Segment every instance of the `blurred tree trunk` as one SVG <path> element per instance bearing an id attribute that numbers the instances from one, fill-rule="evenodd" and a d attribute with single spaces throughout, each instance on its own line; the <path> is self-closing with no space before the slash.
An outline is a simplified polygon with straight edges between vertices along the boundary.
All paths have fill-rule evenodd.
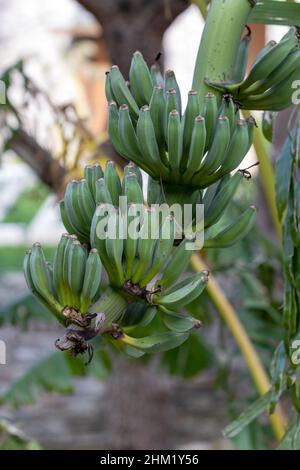
<path id="1" fill-rule="evenodd" d="M 118 65 L 123 73 L 127 75 L 132 54 L 135 50 L 139 49 L 143 54 L 147 62 L 151 64 L 153 63 L 157 54 L 162 48 L 162 40 L 164 32 L 174 19 L 188 7 L 190 3 L 188 0 L 89 0 L 77 0 L 81 5 L 94 15 L 101 25 L 103 30 L 103 37 L 106 43 L 111 62 Z"/>

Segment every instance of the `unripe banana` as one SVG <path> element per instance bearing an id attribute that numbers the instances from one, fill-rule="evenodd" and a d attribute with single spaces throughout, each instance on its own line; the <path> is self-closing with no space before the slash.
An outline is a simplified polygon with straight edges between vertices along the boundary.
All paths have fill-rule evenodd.
<path id="1" fill-rule="evenodd" d="M 122 188 L 119 176 L 116 169 L 115 164 L 113 161 L 107 161 L 104 174 L 104 179 L 111 197 L 112 201 L 115 206 L 119 206 L 119 198 L 122 194 Z"/>
<path id="2" fill-rule="evenodd" d="M 97 249 L 93 248 L 90 252 L 86 261 L 84 277 L 80 298 L 80 313 L 87 313 L 90 306 L 96 301 L 100 294 L 100 289 L 102 266 L 101 261 Z"/>
<path id="3" fill-rule="evenodd" d="M 110 277 L 110 282 L 113 286 L 120 287 L 123 285 L 125 279 L 124 274 L 122 262 L 123 250 L 124 242 L 122 234 L 122 221 L 119 217 L 117 209 L 114 213 L 114 217 L 116 232 L 115 231 L 116 238 L 112 238 L 111 235 L 108 235 L 105 241 L 105 247 L 107 255 L 110 259 L 114 267 L 114 273 L 113 277 Z M 101 257 L 101 251 L 100 254 Z"/>
<path id="4" fill-rule="evenodd" d="M 138 238 L 139 218 L 136 214 L 137 208 L 137 204 L 128 204 L 127 229 L 127 236 L 124 242 L 124 253 L 126 261 L 125 279 L 127 280 L 131 279 L 133 271 L 134 263 L 137 254 Z"/>
<path id="5" fill-rule="evenodd" d="M 74 232 L 78 237 L 80 241 L 85 242 L 89 237 L 89 228 L 85 224 L 84 220 L 80 212 L 79 204 L 78 199 L 78 183 L 76 180 L 72 180 L 72 181 L 68 183 L 65 194 L 64 201 L 64 209 L 67 214 L 67 218 L 70 220 L 71 224 L 74 228 Z"/>
<path id="6" fill-rule="evenodd" d="M 73 302 L 72 307 L 75 307 L 78 311 L 80 308 L 80 297 L 82 289 L 85 271 L 86 259 L 86 254 L 84 249 L 81 245 L 79 241 L 75 240 L 71 245 L 68 254 L 68 283 L 72 293 L 72 298 Z"/>
<path id="7" fill-rule="evenodd" d="M 85 166 L 84 171 L 84 178 L 86 181 L 91 194 L 95 202 L 95 186 L 96 182 L 99 178 L 103 178 L 103 173 L 102 168 L 100 164 L 97 163 L 93 165 L 89 165 Z"/>
<path id="8" fill-rule="evenodd" d="M 204 246 L 206 248 L 222 248 L 231 246 L 240 240 L 245 237 L 252 228 L 255 222 L 256 218 L 256 209 L 254 206 L 250 206 L 238 219 L 212 238 L 205 239 Z"/>
<path id="9" fill-rule="evenodd" d="M 179 170 L 181 161 L 182 151 L 182 143 L 183 145 L 182 136 L 182 131 L 180 117 L 177 109 L 170 112 L 168 123 L 168 137 L 167 141 L 168 145 L 168 154 L 169 162 L 171 169 L 171 174 L 174 180 L 179 180 L 180 174 Z"/>
<path id="10" fill-rule="evenodd" d="M 181 96 L 180 89 L 176 80 L 175 73 L 171 70 L 167 70 L 165 73 L 164 90 L 166 98 L 167 100 L 167 96 L 168 92 L 172 89 L 176 91 L 175 92 L 174 96 L 176 99 L 176 106 L 169 110 L 169 112 L 176 108 L 180 116 L 182 115 Z"/>
<path id="11" fill-rule="evenodd" d="M 223 175 L 232 171 L 238 167 L 247 153 L 253 141 L 250 138 L 254 125 L 253 119 L 248 121 L 240 120 L 237 122 L 236 129 L 231 139 L 223 160 L 220 172 Z"/>
<path id="12" fill-rule="evenodd" d="M 138 163 L 143 161 L 143 157 L 140 150 L 136 134 L 136 132 L 131 119 L 128 106 L 126 105 L 122 105 L 119 110 L 119 117 L 118 128 L 119 138 L 125 151 L 123 154 L 127 159 L 132 159 L 138 162 Z"/>
<path id="13" fill-rule="evenodd" d="M 197 91 L 191 90 L 188 94 L 188 100 L 186 109 L 183 118 L 183 153 L 182 160 L 181 169 L 186 169 L 187 161 L 189 157 L 190 149 L 195 118 L 200 115 L 200 101 L 199 96 Z"/>
<path id="14" fill-rule="evenodd" d="M 262 131 L 265 137 L 271 144 L 273 140 L 273 128 L 277 113 L 272 112 L 268 111 L 263 112 L 262 125 Z"/>
<path id="15" fill-rule="evenodd" d="M 102 203 L 109 204 L 113 204 L 113 202 L 111 196 L 104 178 L 101 178 L 96 181 L 95 190 L 96 188 L 96 205 L 98 205 Z"/>
<path id="16" fill-rule="evenodd" d="M 188 236 L 183 239 L 176 249 L 173 256 L 171 253 L 170 258 L 164 270 L 161 278 L 157 281 L 156 285 L 162 288 L 166 288 L 172 285 L 182 274 L 186 269 L 190 261 L 191 256 L 194 251 L 186 249 L 188 244 L 194 241 L 192 237 Z"/>
<path id="17" fill-rule="evenodd" d="M 237 172 L 228 180 L 216 195 L 209 206 L 210 207 L 204 206 L 204 226 L 209 227 L 214 224 L 220 219 L 229 203 L 230 203 L 243 177 Z"/>
<path id="18" fill-rule="evenodd" d="M 205 158 L 200 167 L 199 174 L 198 172 L 197 177 L 200 177 L 200 175 L 210 174 L 217 170 L 218 170 L 227 151 L 230 140 L 230 127 L 228 118 L 224 116 L 220 116 L 217 120 L 216 128 L 213 139 L 212 144 Z"/>
<path id="19" fill-rule="evenodd" d="M 125 184 L 124 185 L 124 194 L 127 198 L 127 204 L 134 203 L 140 204 L 143 205 L 144 201 L 143 194 L 142 190 L 137 178 L 136 174 L 132 173 L 129 173 L 128 175 L 124 177 Z"/>
<path id="20" fill-rule="evenodd" d="M 37 292 L 46 299 L 53 297 L 52 287 L 50 279 L 50 276 L 45 257 L 42 249 L 40 243 L 34 243 L 31 251 L 30 258 L 30 271 L 33 284 Z"/>
<path id="21" fill-rule="evenodd" d="M 59 205 L 61 217 L 63 224 L 70 235 L 71 234 L 75 234 L 77 231 L 75 227 L 73 226 L 71 221 L 68 217 L 67 211 L 66 211 L 64 202 L 62 199 L 59 203 Z"/>
<path id="22" fill-rule="evenodd" d="M 139 284 L 142 288 L 147 286 L 148 283 L 158 274 L 165 264 L 171 253 L 173 248 L 175 232 L 175 221 L 173 216 L 168 216 L 170 217 L 166 217 L 162 224 L 160 236 L 155 245 L 152 263 L 149 269 L 143 276 Z"/>
<path id="23" fill-rule="evenodd" d="M 233 75 L 233 80 L 239 82 L 244 78 L 246 71 L 248 61 L 249 53 L 249 47 L 251 40 L 251 31 L 249 27 L 247 33 L 243 38 L 240 43 L 237 56 L 234 70 Z"/>
<path id="24" fill-rule="evenodd" d="M 205 150 L 210 148 L 214 133 L 215 129 L 216 122 L 218 114 L 218 105 L 216 96 L 212 92 L 208 92 L 204 98 L 203 109 L 201 115 L 205 117 L 206 129 L 206 146 Z"/>
<path id="25" fill-rule="evenodd" d="M 55 253 L 53 267 L 53 281 L 56 295 L 60 303 L 63 305 L 66 298 L 65 293 L 67 287 L 64 282 L 63 275 L 63 266 L 64 254 L 66 246 L 68 242 L 68 234 L 61 235 L 62 236 Z"/>
<path id="26" fill-rule="evenodd" d="M 129 90 L 125 80 L 118 67 L 116 65 L 112 66 L 110 71 L 107 75 L 106 79 L 110 81 L 110 85 L 113 96 L 119 107 L 123 104 L 127 104 L 129 108 L 131 114 L 133 118 L 137 119 L 139 113 L 139 109 L 136 103 L 134 98 Z"/>
<path id="27" fill-rule="evenodd" d="M 114 147 L 118 153 L 126 158 L 127 158 L 127 150 L 122 141 L 121 137 L 119 133 L 119 113 L 117 104 L 113 101 L 112 100 L 109 104 L 108 128 L 108 131 L 110 139 Z"/>
<path id="28" fill-rule="evenodd" d="M 151 67 L 150 71 L 152 79 L 153 85 L 156 86 L 163 87 L 164 85 L 164 79 L 161 73 L 161 72 L 160 68 L 158 64 L 153 64 Z"/>
<path id="29" fill-rule="evenodd" d="M 79 208 L 81 215 L 85 222 L 85 225 L 88 231 L 91 224 L 91 222 L 95 209 L 95 202 L 85 179 L 81 179 L 78 185 L 78 200 Z"/>
<path id="30" fill-rule="evenodd" d="M 37 290 L 34 282 L 32 276 L 32 272 L 30 264 L 30 260 L 32 253 L 32 249 L 26 251 L 23 264 L 23 270 L 27 285 L 30 290 L 39 301 L 54 314 L 60 323 L 64 324 L 64 320 L 61 314 L 63 309 L 63 305 L 58 302 L 53 295 L 48 292 L 45 297 L 45 293 L 41 294 L 41 289 Z M 36 280 L 38 277 L 37 272 L 35 276 Z"/>
<path id="31" fill-rule="evenodd" d="M 168 166 L 168 160 L 166 156 L 166 142 L 164 129 L 165 121 L 165 101 L 163 89 L 162 87 L 154 86 L 153 93 L 149 105 L 151 117 L 155 132 L 157 144 L 159 149 L 161 159 L 165 166 Z"/>
<path id="32" fill-rule="evenodd" d="M 155 231 L 158 230 L 157 223 L 158 223 L 156 211 L 153 209 L 145 209 L 143 216 L 143 220 L 138 241 L 138 245 L 137 249 L 138 259 L 134 267 L 134 271 L 131 279 L 134 284 L 138 284 L 143 278 L 144 273 L 148 270 L 151 265 L 152 261 L 153 254 L 157 238 L 155 238 Z"/>
<path id="33" fill-rule="evenodd" d="M 124 167 L 124 177 L 130 173 L 134 173 L 137 177 L 138 182 L 142 190 L 143 190 L 143 178 L 142 173 L 138 166 L 133 163 L 134 162 L 129 162 L 129 164 Z M 122 186 L 124 192 L 124 186 L 125 180 L 123 177 Z"/>
<path id="34" fill-rule="evenodd" d="M 98 205 L 94 214 L 92 221 L 90 233 L 90 238 L 91 246 L 97 249 L 102 262 L 108 274 L 109 278 L 113 278 L 114 272 L 114 264 L 113 260 L 109 258 L 106 249 L 106 239 L 104 234 L 98 233 L 102 231 L 98 228 L 102 225 L 103 230 L 106 231 L 107 221 L 107 217 L 106 213 L 110 213 L 109 212 L 110 205 L 104 203 Z"/>
<path id="35" fill-rule="evenodd" d="M 205 119 L 201 116 L 197 116 L 194 121 L 191 143 L 189 151 L 189 155 L 187 164 L 187 168 L 183 176 L 183 180 L 186 184 L 191 180 L 194 175 L 199 169 L 201 165 L 204 155 L 206 144 L 206 128 Z"/>
<path id="36" fill-rule="evenodd" d="M 149 104 L 151 97 L 153 88 L 153 84 L 150 72 L 148 67 L 141 53 L 138 51 L 133 54 L 131 63 L 129 75 L 131 91 L 139 107 L 141 107 L 146 104 Z"/>
<path id="37" fill-rule="evenodd" d="M 154 179 L 150 176 L 148 177 L 147 194 L 147 200 L 149 207 L 153 204 L 160 204 L 162 200 L 163 197 L 161 185 L 161 182 L 158 181 Z"/>
<path id="38" fill-rule="evenodd" d="M 199 272 L 188 277 L 170 289 L 169 289 L 162 294 L 153 294 L 152 299 L 153 303 L 171 310 L 179 308 L 189 304 L 197 298 L 203 291 L 206 286 L 208 280 L 208 276 L 207 272 Z"/>
<path id="39" fill-rule="evenodd" d="M 232 135 L 235 129 L 237 121 L 239 118 L 239 112 L 235 104 L 231 95 L 224 95 L 222 99 L 222 104 L 219 112 L 219 116 L 224 116 L 228 118 L 230 129 L 230 134 Z"/>
<path id="40" fill-rule="evenodd" d="M 136 130 L 137 132 L 137 137 L 141 153 L 146 161 L 148 166 L 153 168 L 155 172 L 154 174 L 159 174 L 163 177 L 168 177 L 169 172 L 160 159 L 160 155 L 155 133 L 154 127 L 151 118 L 150 111 L 148 106 L 144 106 L 140 111 L 139 117 Z M 149 174 L 153 177 L 153 171 Z"/>
<path id="41" fill-rule="evenodd" d="M 239 85 L 239 92 L 241 93 L 254 84 L 254 83 L 265 79 L 266 76 L 271 74 L 275 69 L 277 67 L 282 63 L 289 53 L 293 51 L 298 44 L 298 40 L 296 34 L 295 28 L 291 28 L 287 34 L 283 37 L 279 43 L 272 47 L 263 55 L 261 59 L 256 61 L 256 62 L 252 67 L 247 78 Z"/>
<path id="42" fill-rule="evenodd" d="M 179 112 L 178 99 L 176 90 L 174 88 L 170 88 L 172 89 L 167 90 L 165 97 L 166 97 L 166 101 L 164 113 L 164 126 L 165 138 L 167 142 L 168 124 L 169 116 L 171 111 L 176 110 Z M 181 118 L 181 114 L 179 113 L 180 116 Z"/>

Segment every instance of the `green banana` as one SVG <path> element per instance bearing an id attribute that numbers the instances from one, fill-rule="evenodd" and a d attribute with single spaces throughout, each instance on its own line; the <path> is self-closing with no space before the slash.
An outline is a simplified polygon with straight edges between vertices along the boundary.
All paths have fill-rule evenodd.
<path id="1" fill-rule="evenodd" d="M 243 93 L 247 89 L 255 83 L 261 80 L 264 80 L 267 75 L 269 75 L 282 63 L 289 53 L 293 51 L 298 45 L 298 41 L 295 28 L 291 28 L 288 33 L 284 36 L 280 42 L 267 50 L 265 54 L 261 58 L 255 62 L 250 71 L 248 76 L 243 82 L 239 84 L 235 84 L 235 89 L 238 89 L 239 93 Z"/>
<path id="2" fill-rule="evenodd" d="M 133 163 L 134 162 L 129 162 L 124 168 L 124 177 L 122 183 L 122 188 L 124 193 L 125 176 L 129 174 L 130 173 L 134 173 L 136 176 L 139 184 L 142 190 L 143 190 L 143 177 L 141 171 L 138 166 Z"/>
<path id="3" fill-rule="evenodd" d="M 72 241 L 72 243 L 68 252 L 68 284 L 70 288 L 72 294 L 72 298 L 73 302 L 72 307 L 75 307 L 78 311 L 80 308 L 80 296 L 82 288 L 84 278 L 86 259 L 86 254 L 84 249 L 78 240 Z"/>
<path id="4" fill-rule="evenodd" d="M 170 113 L 174 110 L 177 110 L 181 118 L 181 114 L 179 112 L 178 103 L 178 99 L 176 90 L 174 88 L 170 88 L 172 89 L 167 90 L 165 97 L 166 97 L 166 102 L 164 112 L 164 128 L 165 138 L 167 142 L 168 126 L 168 122 Z"/>
<path id="5" fill-rule="evenodd" d="M 237 120 L 239 119 L 239 112 L 237 108 L 231 95 L 224 95 L 222 99 L 222 104 L 219 112 L 219 116 L 224 116 L 228 118 L 230 129 L 230 135 L 232 136 L 233 133 L 235 129 Z"/>
<path id="6" fill-rule="evenodd" d="M 34 244 L 31 250 L 30 259 L 30 272 L 32 281 L 36 291 L 45 299 L 53 297 L 52 286 L 50 278 L 50 274 L 47 265 L 45 257 L 42 249 L 40 243 L 34 243 Z"/>
<path id="7" fill-rule="evenodd" d="M 209 227 L 214 224 L 220 219 L 229 203 L 230 203 L 237 189 L 237 188 L 243 177 L 238 172 L 231 176 L 228 180 L 216 195 L 209 206 L 204 206 L 204 226 Z"/>
<path id="8" fill-rule="evenodd" d="M 113 202 L 111 196 L 104 178 L 101 178 L 96 181 L 95 189 L 96 191 L 96 203 L 97 205 L 102 203 L 109 204 L 113 204 Z"/>
<path id="9" fill-rule="evenodd" d="M 139 226 L 139 219 L 136 214 L 137 210 L 137 204 L 128 204 L 127 225 L 127 236 L 124 241 L 124 252 L 126 263 L 125 275 L 125 279 L 127 280 L 131 279 L 133 271 L 134 263 L 135 259 L 137 255 L 138 237 L 137 230 Z M 132 230 L 135 236 L 131 236 L 130 230 Z"/>
<path id="10" fill-rule="evenodd" d="M 100 295 L 100 289 L 102 266 L 101 261 L 97 249 L 93 248 L 90 252 L 86 261 L 84 277 L 80 298 L 80 313 L 87 313 L 89 308 L 97 299 Z"/>
<path id="11" fill-rule="evenodd" d="M 152 297 L 152 302 L 157 305 L 162 306 L 168 309 L 177 309 L 186 305 L 187 305 L 197 298 L 202 292 L 207 284 L 208 278 L 208 272 L 200 272 L 187 277 L 187 278 L 182 281 L 166 291 L 161 294 L 154 294 Z"/>
<path id="12" fill-rule="evenodd" d="M 182 151 L 182 134 L 181 123 L 178 111 L 174 110 L 170 112 L 168 123 L 168 136 L 167 140 L 168 146 L 168 156 L 169 162 L 171 169 L 171 175 L 173 175 L 173 179 L 178 180 L 180 176 L 179 170 L 181 161 Z"/>
<path id="13" fill-rule="evenodd" d="M 160 236 L 155 245 L 153 257 L 151 266 L 147 272 L 143 276 L 139 284 L 142 288 L 147 286 L 147 285 L 160 271 L 163 267 L 171 253 L 173 246 L 174 242 L 175 230 L 175 220 L 173 216 L 168 216 L 170 217 L 166 217 L 162 224 Z"/>
<path id="14" fill-rule="evenodd" d="M 134 271 L 131 279 L 133 284 L 138 284 L 143 279 L 143 275 L 149 268 L 151 264 L 156 241 L 155 234 L 156 229 L 157 231 L 157 218 L 155 209 L 150 209 L 146 208 L 143 214 L 143 219 L 139 236 L 137 250 L 138 258 L 134 267 Z"/>
<path id="15" fill-rule="evenodd" d="M 103 178 L 103 173 L 102 168 L 100 164 L 97 163 L 93 165 L 86 165 L 84 169 L 84 178 L 86 181 L 90 192 L 95 202 L 95 186 L 96 182 L 99 178 Z"/>
<path id="16" fill-rule="evenodd" d="M 65 295 L 66 287 L 63 277 L 63 266 L 64 254 L 66 246 L 68 242 L 68 234 L 61 235 L 62 236 L 55 253 L 53 267 L 53 281 L 56 295 L 60 303 L 64 305 L 66 299 Z"/>
<path id="17" fill-rule="evenodd" d="M 189 157 L 190 149 L 195 118 L 200 115 L 200 101 L 199 96 L 197 91 L 191 90 L 188 94 L 188 100 L 185 112 L 183 118 L 183 154 L 182 158 L 181 169 L 186 169 L 187 161 Z"/>
<path id="18" fill-rule="evenodd" d="M 126 150 L 126 158 L 131 158 L 141 159 L 141 155 L 136 135 L 135 129 L 133 125 L 128 106 L 125 104 L 120 106 L 119 111 L 119 118 L 118 127 L 119 137 L 121 141 L 123 146 Z"/>
<path id="19" fill-rule="evenodd" d="M 68 232 L 70 234 L 74 234 L 78 231 L 76 229 L 72 224 L 72 223 L 68 217 L 67 211 L 66 211 L 64 202 L 62 199 L 59 203 L 59 205 L 61 217 L 63 224 Z"/>
<path id="20" fill-rule="evenodd" d="M 220 116 L 217 120 L 216 128 L 211 146 L 207 153 L 207 154 L 200 167 L 198 175 L 209 174 L 213 173 L 214 171 L 218 170 L 227 151 L 229 145 L 230 139 L 230 127 L 228 118 L 224 116 Z"/>
<path id="21" fill-rule="evenodd" d="M 190 236 L 186 236 L 181 242 L 176 249 L 173 255 L 171 254 L 170 258 L 164 270 L 163 271 L 161 279 L 156 282 L 156 286 L 162 288 L 166 288 L 172 285 L 181 275 L 186 269 L 190 261 L 191 256 L 194 251 L 187 249 L 187 244 L 189 244 L 195 239 Z"/>
<path id="22" fill-rule="evenodd" d="M 127 198 L 127 204 L 134 203 L 138 204 L 143 205 L 144 201 L 142 189 L 138 181 L 138 179 L 135 173 L 128 173 L 124 178 L 125 183 L 124 186 L 124 194 Z"/>
<path id="23" fill-rule="evenodd" d="M 137 104 L 129 89 L 125 80 L 118 67 L 115 65 L 111 67 L 110 72 L 106 75 L 106 80 L 109 80 L 110 84 L 110 88 L 112 92 L 113 96 L 119 107 L 123 104 L 127 104 L 129 108 L 131 116 L 135 119 L 137 119 L 139 113 L 139 109 Z M 107 99 L 110 101 L 110 97 L 108 95 Z"/>
<path id="24" fill-rule="evenodd" d="M 156 138 L 154 127 L 151 118 L 150 110 L 148 106 L 141 107 L 136 129 L 138 142 L 141 153 L 145 159 L 149 167 L 155 169 L 155 174 L 159 174 L 163 177 L 168 177 L 169 173 L 167 169 L 163 164 L 160 158 L 160 154 Z M 153 172 L 151 172 L 149 176 L 153 176 Z"/>
<path id="25" fill-rule="evenodd" d="M 120 134 L 119 133 L 119 113 L 117 105 L 114 101 L 109 102 L 108 125 L 108 133 L 111 141 L 114 147 L 119 154 L 126 158 L 128 153 L 127 149 L 123 142 Z"/>
<path id="26" fill-rule="evenodd" d="M 89 237 L 89 227 L 86 226 L 84 219 L 80 212 L 79 204 L 78 189 L 78 182 L 75 180 L 73 180 L 68 183 L 65 194 L 64 203 L 64 209 L 67 215 L 68 220 L 70 221 L 75 230 L 74 231 L 80 241 L 85 242 Z"/>
<path id="27" fill-rule="evenodd" d="M 119 206 L 119 198 L 122 194 L 122 188 L 119 176 L 116 169 L 115 164 L 113 161 L 107 161 L 104 174 L 104 180 L 111 197 L 112 201 L 115 206 Z"/>
<path id="28" fill-rule="evenodd" d="M 191 180 L 194 175 L 198 171 L 200 167 L 205 153 L 206 141 L 206 126 L 205 119 L 201 116 L 197 116 L 194 121 L 191 143 L 189 151 L 189 155 L 187 164 L 187 168 L 183 175 L 183 180 L 186 184 Z"/>
<path id="29" fill-rule="evenodd" d="M 239 82 L 244 78 L 246 71 L 248 61 L 249 53 L 249 47 L 251 40 L 251 31 L 249 27 L 247 33 L 244 37 L 243 37 L 240 43 L 237 56 L 234 70 L 233 75 L 233 80 Z"/>
<path id="30" fill-rule="evenodd" d="M 166 99 L 167 101 L 167 96 L 171 89 L 175 90 L 174 97 L 176 100 L 176 106 L 173 108 L 169 110 L 169 112 L 176 108 L 180 116 L 182 115 L 181 98 L 180 88 L 179 88 L 175 75 L 174 71 L 170 70 L 165 71 L 164 82 L 164 90 Z"/>
<path id="31" fill-rule="evenodd" d="M 78 189 L 78 199 L 79 209 L 83 219 L 84 219 L 86 227 L 89 231 L 89 229 L 96 205 L 95 204 L 94 198 L 91 193 L 85 179 L 79 180 Z"/>
<path id="32" fill-rule="evenodd" d="M 204 248 L 216 248 L 230 247 L 238 241 L 245 237 L 254 225 L 256 218 L 256 209 L 254 206 L 250 206 L 238 219 L 212 238 L 205 239 Z"/>
<path id="33" fill-rule="evenodd" d="M 163 196 L 162 191 L 161 182 L 154 179 L 150 176 L 148 177 L 147 194 L 147 199 L 148 205 L 156 204 L 160 204 L 162 200 Z"/>
<path id="34" fill-rule="evenodd" d="M 148 67 L 141 53 L 138 51 L 133 54 L 131 63 L 129 75 L 131 91 L 139 108 L 146 104 L 149 104 L 151 97 L 153 88 L 153 84 L 151 75 Z"/>
<path id="35" fill-rule="evenodd" d="M 232 137 L 222 162 L 220 171 L 222 175 L 230 172 L 237 168 L 242 161 L 246 155 L 252 143 L 251 135 L 255 124 L 253 118 L 246 120 L 248 121 L 240 120 L 237 122 L 236 129 Z"/>
<path id="36" fill-rule="evenodd" d="M 158 64 L 153 64 L 150 69 L 153 85 L 156 86 L 163 87 L 164 85 L 164 79 L 161 73 L 161 72 L 160 68 Z"/>
<path id="37" fill-rule="evenodd" d="M 108 255 L 106 249 L 106 238 L 103 233 L 99 233 L 99 225 L 101 224 L 104 231 L 106 233 L 107 222 L 107 218 L 106 214 L 109 214 L 110 204 L 103 203 L 98 205 L 95 212 L 92 220 L 90 234 L 90 238 L 91 246 L 97 249 L 102 262 L 108 274 L 109 278 L 113 278 L 115 269 L 114 262 Z"/>
<path id="38" fill-rule="evenodd" d="M 105 247 L 108 258 L 111 260 L 114 267 L 114 273 L 113 277 L 110 277 L 110 282 L 113 286 L 120 287 L 123 285 L 125 279 L 124 274 L 122 262 L 123 250 L 124 242 L 123 238 L 121 234 L 122 230 L 122 222 L 119 217 L 118 210 L 114 210 L 114 224 L 116 231 L 116 237 L 107 236 L 105 242 Z M 99 252 L 100 256 L 101 258 L 101 252 Z"/>
<path id="39" fill-rule="evenodd" d="M 165 109 L 165 100 L 164 95 L 163 88 L 158 86 L 154 86 L 153 93 L 150 102 L 149 106 L 151 117 L 155 132 L 157 144 L 159 149 L 161 159 L 164 165 L 168 166 L 168 160 L 166 156 L 166 142 L 164 129 Z"/>
<path id="40" fill-rule="evenodd" d="M 205 118 L 206 128 L 206 145 L 205 150 L 208 150 L 210 148 L 215 130 L 216 123 L 218 114 L 218 105 L 216 96 L 212 92 L 208 92 L 204 99 L 203 108 L 201 114 Z"/>

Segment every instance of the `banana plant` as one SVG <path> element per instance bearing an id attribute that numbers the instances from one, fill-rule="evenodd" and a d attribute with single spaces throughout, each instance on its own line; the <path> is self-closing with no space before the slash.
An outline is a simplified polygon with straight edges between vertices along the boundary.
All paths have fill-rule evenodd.
<path id="1" fill-rule="evenodd" d="M 202 324 L 186 312 L 185 307 L 200 296 L 208 280 L 208 273 L 204 271 L 191 276 L 187 271 L 192 252 L 185 248 L 193 239 L 190 233 L 184 233 L 180 242 L 174 236 L 177 217 L 171 214 L 158 221 L 158 237 L 152 238 L 150 234 L 153 206 L 161 203 L 198 206 L 204 204 L 202 227 L 205 248 L 219 248 L 231 246 L 247 234 L 254 225 L 256 210 L 252 205 L 222 230 L 216 232 L 216 226 L 230 203 L 240 183 L 250 176 L 240 165 L 252 144 L 256 123 L 252 115 L 243 120 L 242 109 L 276 112 L 291 106 L 293 97 L 293 83 L 300 72 L 300 47 L 298 27 L 293 26 L 277 45 L 273 40 L 260 51 L 247 75 L 246 70 L 251 33 L 249 27 L 244 35 L 245 25 L 254 17 L 256 8 L 277 2 L 257 2 L 253 0 L 212 0 L 197 56 L 192 86 L 186 107 L 183 111 L 180 89 L 174 71 L 161 72 L 157 63 L 149 67 L 139 51 L 133 54 L 128 78 L 122 75 L 117 65 L 113 65 L 107 75 L 106 94 L 109 105 L 108 133 L 116 151 L 129 161 L 121 181 L 113 164 L 109 161 L 104 171 L 99 165 L 86 167 L 83 180 L 69 182 L 60 206 L 62 219 L 68 234 L 62 236 L 52 264 L 47 262 L 40 245 L 36 244 L 27 252 L 24 263 L 25 278 L 32 292 L 53 314 L 65 329 L 64 336 L 55 343 L 58 349 L 70 351 L 73 355 L 88 352 L 90 362 L 93 350 L 92 345 L 100 338 L 102 344 L 110 341 L 122 352 L 138 357 L 143 354 L 169 350 L 179 346 Z M 287 213 L 286 246 L 286 293 L 284 319 L 288 333 L 285 349 L 298 332 L 299 242 L 296 238 L 299 210 L 294 198 L 299 185 L 285 182 L 279 192 L 279 208 Z M 275 355 L 272 371 L 274 392 L 270 394 L 274 407 L 281 394 L 281 377 L 282 351 L 281 346 Z M 100 237 L 98 230 L 110 207 L 117 236 Z M 141 216 L 138 222 L 139 236 L 136 240 L 126 229 L 131 222 L 129 210 L 141 205 Z M 293 398 L 297 409 L 299 398 L 297 378 L 290 377 Z M 144 202 L 143 180 L 140 169 L 148 175 L 147 197 Z M 162 235 L 165 222 L 173 228 L 166 240 Z M 194 217 L 191 223 L 197 234 L 199 220 Z M 138 332 L 149 326 L 150 334 L 143 336 Z M 258 408 L 266 405 L 263 399 Z M 295 269 L 295 275 L 291 276 L 291 269 Z M 252 416 L 258 415 L 255 407 Z M 121 201 L 126 196 L 125 207 Z"/>

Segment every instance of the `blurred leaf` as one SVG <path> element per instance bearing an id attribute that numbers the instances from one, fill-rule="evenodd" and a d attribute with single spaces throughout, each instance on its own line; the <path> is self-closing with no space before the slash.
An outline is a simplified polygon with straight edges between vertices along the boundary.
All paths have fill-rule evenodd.
<path id="1" fill-rule="evenodd" d="M 238 434 L 255 419 L 263 413 L 266 409 L 270 402 L 271 398 L 271 391 L 270 391 L 261 397 L 248 407 L 248 409 L 241 413 L 241 415 L 229 425 L 225 428 L 223 432 L 224 436 L 230 438 L 234 437 Z"/>
<path id="2" fill-rule="evenodd" d="M 18 429 L 14 426 L 4 420 L 0 420 L 0 450 L 41 450 L 40 445 L 36 441 L 30 440 Z"/>
<path id="3" fill-rule="evenodd" d="M 53 322 L 53 317 L 49 311 L 29 292 L 20 296 L 15 300 L 6 305 L 0 309 L 0 326 L 4 325 L 9 324 L 25 329 L 27 328 L 30 321 L 35 320 L 40 320 L 44 322 Z"/>
<path id="4" fill-rule="evenodd" d="M 287 137 L 279 156 L 276 162 L 276 199 L 279 216 L 281 220 L 286 209 L 287 205 L 290 188 L 292 172 L 293 161 L 293 157 L 291 149 L 291 141 L 290 137 Z"/>
<path id="5" fill-rule="evenodd" d="M 285 25 L 293 25 L 300 26 L 300 5 L 296 3 L 284 2 L 279 1 L 275 0 L 259 0 L 255 7 L 252 11 L 250 15 L 249 22 L 252 23 L 275 24 L 284 26 Z"/>
<path id="6" fill-rule="evenodd" d="M 53 353 L 34 364 L 21 378 L 14 381 L 4 393 L 0 397 L 0 403 L 6 403 L 15 408 L 25 405 L 31 404 L 35 402 L 39 393 L 44 392 L 56 392 L 66 394 L 73 392 L 72 377 L 77 376 L 92 375 L 102 380 L 106 378 L 111 370 L 111 365 L 109 357 L 105 351 L 99 350 L 94 355 L 93 361 L 89 366 L 85 366 L 85 357 L 72 357 L 66 353 L 57 352 Z"/>
<path id="7" fill-rule="evenodd" d="M 285 343 L 281 342 L 276 349 L 271 365 L 271 371 L 270 369 L 272 381 L 272 392 L 270 404 L 270 412 L 274 412 L 276 406 L 285 388 L 286 381 L 285 378 L 286 378 L 285 371 L 287 360 L 284 344 Z"/>
<path id="8" fill-rule="evenodd" d="M 285 435 L 278 448 L 280 450 L 300 450 L 300 422 L 299 415 L 296 422 L 296 423 L 292 425 Z"/>
<path id="9" fill-rule="evenodd" d="M 200 335 L 192 334 L 188 340 L 183 344 L 181 346 L 170 351 L 165 352 L 162 357 L 162 363 L 167 369 L 170 374 L 181 376 L 185 378 L 189 378 L 192 377 L 211 366 L 214 362 L 215 358 L 212 350 L 209 350 L 204 343 Z"/>

